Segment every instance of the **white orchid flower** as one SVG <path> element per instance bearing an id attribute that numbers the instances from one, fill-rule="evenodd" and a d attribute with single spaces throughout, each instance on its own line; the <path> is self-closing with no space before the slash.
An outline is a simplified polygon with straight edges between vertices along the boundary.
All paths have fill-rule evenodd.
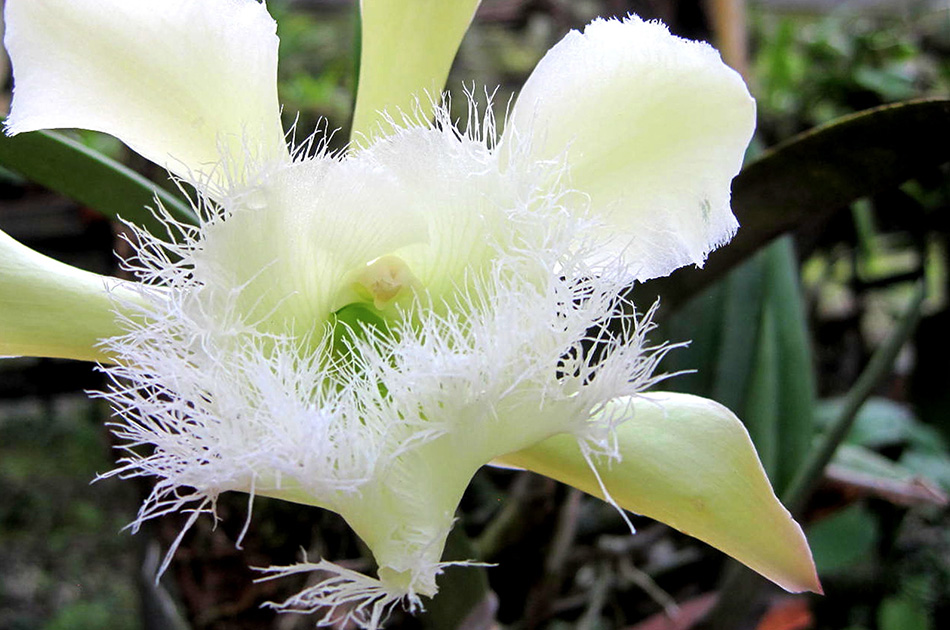
<path id="1" fill-rule="evenodd" d="M 8 132 L 70 126 L 105 131 L 198 188 L 198 228 L 165 219 L 172 237 L 139 232 L 133 261 L 140 283 L 122 284 L 109 321 L 84 320 L 84 334 L 98 336 L 114 385 L 108 393 L 127 452 L 114 474 L 158 479 L 136 522 L 176 511 L 211 512 L 221 492 L 238 491 L 323 507 L 340 513 L 371 549 L 380 568 L 375 579 L 323 561 L 269 570 L 272 576 L 318 568 L 331 577 L 279 606 L 284 610 L 321 611 L 324 626 L 347 618 L 374 629 L 399 602 L 414 610 L 436 593 L 442 550 L 462 494 L 476 470 L 492 460 L 537 470 L 707 540 L 790 590 L 820 589 L 802 531 L 775 498 L 747 435 L 735 416 L 712 401 L 676 394 L 645 394 L 667 345 L 648 346 L 649 317 L 621 298 L 629 285 L 702 261 L 738 227 L 729 207 L 730 186 L 753 130 L 756 108 L 743 82 L 708 45 L 672 37 L 664 26 L 635 18 L 595 22 L 552 47 L 528 80 L 499 135 L 491 115 L 472 112 L 465 129 L 456 128 L 444 107 L 435 107 L 433 124 L 397 112 L 373 120 L 373 113 L 407 96 L 376 94 L 362 124 L 366 139 L 359 151 L 332 155 L 319 140 L 288 150 L 276 95 L 277 30 L 264 5 L 248 0 L 7 0 L 7 43 L 16 82 Z M 24 282 L 0 281 L 0 322 L 22 325 L 30 308 L 9 295 Z M 0 258 L 4 268 L 42 275 L 45 262 L 13 253 Z M 24 353 L 24 332 L 17 328 L 0 345 Z M 459 39 L 477 2 L 459 2 Z M 69 284 L 70 274 L 56 267 L 48 292 Z M 109 294 L 84 275 L 80 292 Z M 438 78 L 449 66 L 444 60 L 424 72 Z M 432 87 L 411 77 L 397 86 Z"/>

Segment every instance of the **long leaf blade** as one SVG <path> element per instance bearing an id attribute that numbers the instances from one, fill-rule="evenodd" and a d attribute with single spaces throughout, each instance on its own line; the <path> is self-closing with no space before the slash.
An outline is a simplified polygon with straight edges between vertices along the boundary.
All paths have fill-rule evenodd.
<path id="1" fill-rule="evenodd" d="M 197 217 L 186 202 L 116 161 L 58 132 L 52 131 L 38 131 L 10 137 L 0 133 L 0 165 L 21 174 L 26 178 L 113 218 L 121 218 L 151 230 L 160 229 L 159 225 L 148 208 L 156 205 L 156 198 L 172 216 L 184 222 L 194 223 Z"/>

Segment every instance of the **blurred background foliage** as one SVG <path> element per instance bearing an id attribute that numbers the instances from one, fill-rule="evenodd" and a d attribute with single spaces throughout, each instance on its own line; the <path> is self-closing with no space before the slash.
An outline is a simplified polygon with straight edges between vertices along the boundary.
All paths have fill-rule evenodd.
<path id="1" fill-rule="evenodd" d="M 748 168 L 734 185 L 734 204 L 744 226 L 735 243 L 712 255 L 704 273 L 686 270 L 634 290 L 641 308 L 661 297 L 659 339 L 692 342 L 669 356 L 663 368 L 676 375 L 662 387 L 711 397 L 734 409 L 747 424 L 774 485 L 806 527 L 827 595 L 789 596 L 730 566 L 721 554 L 664 526 L 637 517 L 638 535 L 630 537 L 612 507 L 529 473 L 487 469 L 477 476 L 459 512 L 462 535 L 452 537 L 447 556 L 499 562 L 496 568 L 447 570 L 440 595 L 418 620 L 396 615 L 390 627 L 453 630 L 469 610 L 464 629 L 645 630 L 700 628 L 931 630 L 950 626 L 950 375 L 948 243 L 950 215 L 950 107 L 931 103 L 887 108 L 855 118 L 842 118 L 889 103 L 950 96 L 950 10 L 944 0 L 484 0 L 448 81 L 460 116 L 466 109 L 461 86 L 494 89 L 499 113 L 540 58 L 565 32 L 599 16 L 636 14 L 663 19 L 679 35 L 716 41 L 730 63 L 744 71 L 759 105 L 759 126 Z M 53 360 L 5 359 L 0 368 L 0 628 L 18 629 L 306 629 L 313 620 L 260 609 L 260 604 L 297 591 L 293 580 L 255 584 L 250 566 L 292 563 L 303 548 L 312 557 L 351 558 L 352 567 L 371 571 L 372 560 L 338 517 L 318 510 L 258 498 L 243 550 L 233 546 L 246 518 L 246 497 L 222 497 L 218 527 L 204 521 L 189 534 L 160 585 L 151 580 L 159 558 L 179 529 L 175 517 L 162 519 L 133 538 L 123 531 L 147 490 L 142 482 L 90 481 L 113 465 L 106 409 L 80 392 L 102 384 L 91 366 Z M 116 213 L 138 218 L 126 201 L 151 192 L 131 175 L 122 175 L 123 197 L 97 195 L 69 164 L 125 165 L 170 190 L 165 174 L 104 135 L 70 131 L 35 141 L 35 148 L 0 143 L 0 164 L 11 165 L 10 151 L 60 156 L 52 173 L 24 163 L 0 167 L 0 228 L 43 252 L 94 271 L 115 273 Z M 332 147 L 345 147 L 356 77 L 359 31 L 351 0 L 269 0 L 281 37 L 279 90 L 287 128 L 295 124 L 300 142 L 316 127 L 334 130 Z M 68 200 L 29 180 L 70 195 Z"/>

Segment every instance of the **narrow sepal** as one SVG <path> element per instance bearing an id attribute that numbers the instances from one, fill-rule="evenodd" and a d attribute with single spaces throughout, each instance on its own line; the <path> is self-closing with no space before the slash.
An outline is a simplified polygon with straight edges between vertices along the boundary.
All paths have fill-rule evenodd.
<path id="1" fill-rule="evenodd" d="M 98 344 L 104 339 L 122 332 L 115 313 L 120 303 L 138 300 L 137 293 L 124 281 L 84 271 L 49 258 L 21 244 L 0 231 L 0 355 L 53 357 L 108 362 L 109 357 Z"/>
<path id="2" fill-rule="evenodd" d="M 359 144 L 363 136 L 372 137 L 382 130 L 380 126 L 387 114 L 399 120 L 401 113 L 430 117 L 433 112 L 433 105 L 439 101 L 451 66 L 459 46 L 481 0 L 414 0 L 410 3 L 400 0 L 360 0 L 362 33 L 359 82 L 352 129 L 353 138 Z"/>
<path id="3" fill-rule="evenodd" d="M 598 472 L 613 500 L 627 510 L 653 518 L 716 547 L 791 592 L 821 591 L 811 554 L 800 526 L 776 498 L 745 429 L 733 413 L 716 402 L 687 394 L 655 393 L 638 396 L 629 407 L 631 417 L 616 429 L 621 462 L 595 461 Z M 497 460 L 500 464 L 526 468 L 574 486 L 595 496 L 604 496 L 574 437 L 561 435 Z"/>

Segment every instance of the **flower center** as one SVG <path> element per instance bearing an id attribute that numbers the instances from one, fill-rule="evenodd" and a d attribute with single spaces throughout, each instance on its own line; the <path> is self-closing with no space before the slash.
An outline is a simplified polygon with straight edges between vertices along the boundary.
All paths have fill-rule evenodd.
<path id="1" fill-rule="evenodd" d="M 399 297 L 421 286 L 419 281 L 411 271 L 405 261 L 395 255 L 387 255 L 377 259 L 369 264 L 357 274 L 354 280 L 353 287 L 358 295 L 367 300 L 372 300 L 374 306 L 377 310 L 382 310 L 389 306 Z"/>

